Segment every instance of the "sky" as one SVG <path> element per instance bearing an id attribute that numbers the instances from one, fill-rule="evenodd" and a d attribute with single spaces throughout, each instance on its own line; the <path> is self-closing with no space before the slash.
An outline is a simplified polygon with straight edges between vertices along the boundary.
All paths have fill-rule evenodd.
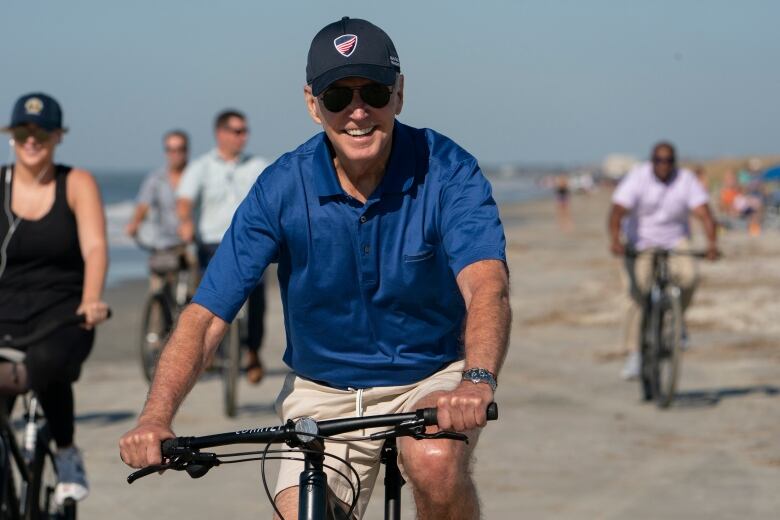
<path id="1" fill-rule="evenodd" d="M 25 92 L 44 91 L 62 103 L 69 132 L 57 153 L 57 159 L 77 166 L 115 170 L 152 168 L 162 162 L 161 135 L 170 128 L 183 128 L 191 134 L 194 155 L 213 147 L 211 123 L 216 112 L 232 106 L 247 113 L 252 134 L 247 150 L 273 160 L 319 131 L 306 112 L 302 98 L 309 42 L 320 28 L 345 16 L 367 19 L 383 28 L 394 41 L 405 77 L 405 105 L 399 120 L 416 127 L 430 127 L 456 140 L 485 164 L 573 165 L 598 163 L 606 154 L 619 152 L 645 157 L 655 140 L 672 139 L 682 157 L 695 158 L 777 153 L 780 148 L 780 46 L 776 36 L 780 2 L 769 0 L 663 0 L 405 1 L 388 2 L 339 0 L 264 2 L 257 0 L 136 0 L 129 2 L 102 0 L 0 0 L 0 125 L 7 124 L 14 101 Z"/>

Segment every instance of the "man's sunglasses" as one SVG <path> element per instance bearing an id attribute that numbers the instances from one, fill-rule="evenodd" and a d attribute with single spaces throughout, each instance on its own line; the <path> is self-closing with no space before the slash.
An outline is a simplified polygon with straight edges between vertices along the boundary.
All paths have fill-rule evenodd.
<path id="1" fill-rule="evenodd" d="M 52 135 L 52 133 L 40 128 L 32 126 L 22 126 L 13 128 L 11 132 L 14 140 L 18 143 L 21 144 L 25 143 L 29 137 L 31 137 L 40 144 L 48 142 Z"/>
<path id="2" fill-rule="evenodd" d="M 664 164 L 671 165 L 675 164 L 675 158 L 656 157 L 652 157 L 652 162 L 655 164 Z"/>
<path id="3" fill-rule="evenodd" d="M 332 87 L 327 90 L 321 95 L 321 99 L 326 109 L 331 112 L 336 113 L 340 112 L 351 104 L 353 97 L 353 92 L 357 91 L 364 102 L 370 106 L 376 108 L 382 108 L 386 106 L 390 99 L 393 88 L 376 83 L 370 83 L 359 87 L 350 87 L 344 86 Z"/>
<path id="4" fill-rule="evenodd" d="M 234 135 L 239 136 L 244 135 L 249 133 L 249 129 L 247 127 L 235 128 L 226 125 L 221 127 L 222 130 L 232 133 Z"/>
<path id="5" fill-rule="evenodd" d="M 186 146 L 181 146 L 179 147 L 165 147 L 165 152 L 170 153 L 186 153 L 188 149 Z"/>

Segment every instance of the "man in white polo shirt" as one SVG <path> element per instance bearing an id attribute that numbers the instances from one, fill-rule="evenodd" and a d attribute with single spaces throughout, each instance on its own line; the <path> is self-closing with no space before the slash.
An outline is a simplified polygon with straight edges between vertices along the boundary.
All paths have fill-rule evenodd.
<path id="1" fill-rule="evenodd" d="M 611 250 L 615 255 L 624 256 L 627 248 L 640 252 L 656 248 L 675 250 L 685 250 L 690 248 L 690 233 L 689 222 L 691 213 L 701 220 L 708 241 L 707 258 L 714 261 L 718 256 L 716 225 L 709 206 L 709 196 L 691 170 L 677 167 L 675 147 L 670 143 L 661 141 L 653 147 L 650 161 L 638 165 L 625 176 L 613 194 L 609 223 Z M 698 278 L 697 266 L 694 257 L 681 255 L 670 257 L 670 269 L 672 278 L 680 286 L 683 311 L 690 304 Z M 635 305 L 641 305 L 642 295 L 648 290 L 652 275 L 651 254 L 626 258 L 626 267 L 631 287 L 631 296 Z M 632 350 L 621 373 L 624 378 L 629 379 L 638 377 L 640 360 L 637 348 L 639 331 L 638 326 L 632 328 L 629 338 L 629 346 Z M 621 230 L 625 236 L 625 243 L 621 238 Z"/>
<path id="2" fill-rule="evenodd" d="M 180 221 L 179 235 L 187 243 L 197 240 L 199 266 L 204 270 L 219 246 L 236 210 L 251 188 L 259 175 L 268 165 L 264 159 L 243 153 L 250 133 L 245 114 L 235 110 L 224 110 L 215 118 L 214 129 L 216 148 L 187 165 L 177 190 L 177 211 Z M 259 356 L 259 351 L 263 335 L 263 322 L 265 307 L 264 286 L 262 278 L 248 299 L 248 327 L 247 380 L 255 385 L 263 378 L 263 369 Z M 199 215 L 196 227 L 194 220 L 194 213 Z"/>

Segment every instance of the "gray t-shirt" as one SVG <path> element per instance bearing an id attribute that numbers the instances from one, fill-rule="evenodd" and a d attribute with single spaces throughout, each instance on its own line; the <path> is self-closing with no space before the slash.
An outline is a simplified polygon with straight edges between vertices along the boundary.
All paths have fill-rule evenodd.
<path id="1" fill-rule="evenodd" d="M 144 180 L 138 194 L 136 203 L 149 205 L 149 210 L 139 232 L 142 242 L 157 249 L 163 249 L 176 246 L 182 243 L 177 233 L 179 222 L 176 211 L 176 201 L 175 192 L 168 179 L 168 175 L 165 167 L 149 173 Z"/>
<path id="2" fill-rule="evenodd" d="M 197 226 L 197 234 L 203 243 L 219 243 L 230 225 L 234 213 L 247 194 L 259 175 L 269 165 L 264 159 L 255 156 L 241 155 L 236 162 L 227 162 L 220 157 L 216 148 L 190 163 L 186 168 L 176 193 L 178 197 L 192 200 L 199 215 Z"/>

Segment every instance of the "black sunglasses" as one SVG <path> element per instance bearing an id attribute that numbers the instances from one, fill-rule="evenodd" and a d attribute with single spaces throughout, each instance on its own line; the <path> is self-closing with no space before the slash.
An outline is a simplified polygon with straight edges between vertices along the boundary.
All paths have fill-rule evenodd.
<path id="1" fill-rule="evenodd" d="M 225 125 L 220 128 L 222 129 L 233 134 L 233 135 L 240 136 L 249 133 L 249 129 L 247 127 L 235 128 L 228 125 Z"/>
<path id="2" fill-rule="evenodd" d="M 666 164 L 671 165 L 675 163 L 675 158 L 653 157 L 651 161 L 655 164 Z"/>
<path id="3" fill-rule="evenodd" d="M 41 128 L 30 126 L 22 126 L 12 128 L 12 134 L 15 142 L 22 144 L 26 142 L 29 137 L 31 137 L 40 144 L 48 142 L 51 137 L 52 133 Z"/>
<path id="4" fill-rule="evenodd" d="M 332 87 L 325 91 L 321 96 L 323 104 L 328 111 L 335 113 L 342 111 L 352 102 L 354 91 L 358 91 L 361 98 L 368 105 L 375 108 L 384 108 L 389 102 L 393 88 L 376 83 L 370 83 L 357 87 L 352 87 L 342 86 Z"/>

